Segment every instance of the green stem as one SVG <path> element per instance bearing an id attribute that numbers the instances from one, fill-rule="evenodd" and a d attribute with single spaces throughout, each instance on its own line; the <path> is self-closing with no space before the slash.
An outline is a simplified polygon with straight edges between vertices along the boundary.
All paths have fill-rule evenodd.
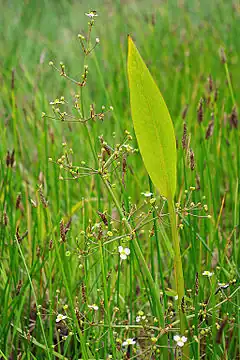
<path id="1" fill-rule="evenodd" d="M 76 314 L 73 301 L 72 299 L 72 295 L 68 286 L 68 281 L 65 272 L 62 260 L 58 246 L 59 246 L 57 242 L 56 241 L 55 246 L 56 252 L 58 260 L 61 270 L 66 291 L 70 305 L 71 312 L 77 329 L 77 333 L 79 337 L 81 346 L 82 354 L 83 359 L 86 360 L 90 357 L 88 357 L 88 352 L 86 346 L 85 339 L 84 341 L 84 336 L 80 328 Z"/>
<path id="2" fill-rule="evenodd" d="M 30 287 L 31 287 L 34 299 L 37 309 L 39 309 L 37 298 L 33 285 L 31 278 L 22 250 L 17 238 L 16 239 L 16 243 L 21 257 L 25 268 L 30 285 Z M 40 325 L 46 349 L 48 359 L 50 360 L 52 359 L 48 345 L 44 329 L 43 323 L 39 310 L 37 310 L 37 314 L 39 318 Z"/>
<path id="3" fill-rule="evenodd" d="M 165 291 L 164 282 L 164 278 L 162 264 L 160 246 L 158 234 L 157 217 L 156 211 L 154 209 L 152 213 L 152 214 L 154 230 L 154 236 L 156 244 L 157 250 L 158 268 L 158 272 L 159 270 L 161 284 L 163 293 L 164 304 L 165 310 L 167 307 L 167 299 Z M 149 177 L 149 188 L 151 193 L 153 193 L 153 185 L 150 176 Z"/>
<path id="4" fill-rule="evenodd" d="M 109 327 L 110 337 L 112 348 L 113 356 L 115 360 L 116 358 L 116 348 L 114 342 L 113 331 L 111 325 L 111 320 L 109 308 L 108 295 L 107 286 L 105 269 L 103 256 L 102 245 L 101 240 L 99 240 L 99 248 L 100 256 L 101 268 L 103 284 L 104 294 L 104 298 L 105 308 L 107 316 L 107 322 Z"/>
<path id="5" fill-rule="evenodd" d="M 178 303 L 180 318 L 180 325 L 181 333 L 183 334 L 185 327 L 184 322 L 184 318 L 182 318 L 183 313 L 181 307 L 182 300 L 184 296 L 184 281 L 183 274 L 181 257 L 179 240 L 176 221 L 176 216 L 174 208 L 173 200 L 169 198 L 168 203 L 168 207 L 170 216 L 171 228 L 175 257 L 174 262 L 174 272 L 176 284 L 176 288 L 178 296 Z"/>
<path id="6" fill-rule="evenodd" d="M 236 101 L 234 95 L 231 79 L 229 72 L 228 65 L 226 61 L 224 64 L 228 85 L 232 100 L 234 106 L 236 103 Z"/>
<path id="7" fill-rule="evenodd" d="M 132 242 L 134 249 L 136 255 L 142 267 L 142 271 L 148 282 L 150 288 L 153 295 L 154 301 L 156 305 L 156 311 L 159 322 L 161 327 L 164 328 L 165 326 L 163 307 L 160 301 L 160 294 L 158 289 L 153 279 L 150 271 L 144 257 L 140 247 L 137 241 L 135 236 L 133 236 Z M 104 184 L 112 198 L 114 202 L 119 213 L 121 219 L 130 234 L 135 234 L 130 224 L 125 217 L 121 207 L 108 182 L 102 177 Z M 168 351 L 167 346 L 167 337 L 165 334 L 162 338 L 162 345 L 164 346 L 163 351 L 164 359 L 167 359 L 167 355 Z"/>
<path id="8" fill-rule="evenodd" d="M 185 321 L 185 316 L 183 311 L 182 302 L 184 298 L 184 292 L 185 294 L 184 285 L 184 281 L 182 265 L 180 246 L 179 238 L 178 234 L 177 227 L 176 215 L 172 198 L 168 198 L 168 206 L 170 218 L 172 236 L 174 252 L 175 256 L 174 261 L 174 273 L 175 277 L 176 287 L 178 298 L 178 308 L 180 323 L 180 331 L 183 336 L 186 330 Z M 188 358 L 188 348 L 186 345 L 183 349 L 183 358 L 186 359 Z"/>

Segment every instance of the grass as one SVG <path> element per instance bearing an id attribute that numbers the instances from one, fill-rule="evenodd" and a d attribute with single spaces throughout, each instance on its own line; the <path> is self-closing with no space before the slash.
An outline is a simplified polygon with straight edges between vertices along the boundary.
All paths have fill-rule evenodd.
<path id="1" fill-rule="evenodd" d="M 177 334 L 186 336 L 190 359 L 238 359 L 240 342 L 239 245 L 239 171 L 240 167 L 238 115 L 239 93 L 239 21 L 240 11 L 238 2 L 211 1 L 192 1 L 144 2 L 89 2 L 87 6 L 74 1 L 42 2 L 41 8 L 35 1 L 2 3 L 0 54 L 1 71 L 0 174 L 0 237 L 1 241 L 0 264 L 0 354 L 3 359 L 115 359 L 166 359 L 162 345 L 167 337 L 169 359 L 182 358 L 181 349 L 173 338 Z M 186 295 L 182 308 L 186 317 L 187 333 L 180 334 L 173 270 L 173 252 L 167 204 L 153 187 L 144 168 L 134 135 L 130 113 L 126 71 L 127 33 L 132 35 L 160 88 L 171 113 L 178 143 L 177 194 L 175 201 L 179 229 Z M 98 114 L 103 106 L 115 108 L 105 114 L 103 121 L 98 118 L 83 124 L 57 121 L 41 115 L 54 116 L 49 102 L 62 96 L 72 105 L 75 94 L 80 95 L 79 104 L 85 118 L 90 115 L 89 107 L 93 103 Z M 91 39 L 100 38 L 100 43 L 88 57 L 83 55 L 77 33 L 86 35 L 88 6 L 98 12 Z M 89 71 L 86 87 L 80 89 L 48 66 L 50 59 L 58 68 L 61 60 L 68 74 L 79 81 L 86 65 Z M 150 286 L 141 265 L 143 259 L 151 272 L 156 287 Z M 131 250 L 126 260 L 121 260 L 118 250 L 120 245 Z M 153 292 L 159 292 L 163 316 L 159 313 Z M 79 116 L 78 109 L 71 109 L 70 105 L 59 105 L 65 110 Z M 127 339 L 135 339 L 133 345 L 121 346 Z M 66 316 L 64 320 L 56 322 L 58 314 Z M 205 270 L 214 274 L 210 277 L 202 275 Z M 61 177 L 72 179 L 65 182 Z"/>

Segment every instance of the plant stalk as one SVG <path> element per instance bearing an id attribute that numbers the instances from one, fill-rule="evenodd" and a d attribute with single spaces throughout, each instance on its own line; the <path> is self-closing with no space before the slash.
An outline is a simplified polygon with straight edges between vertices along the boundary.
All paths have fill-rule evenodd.
<path id="1" fill-rule="evenodd" d="M 182 265 L 180 246 L 179 238 L 177 229 L 177 225 L 176 214 L 174 208 L 174 203 L 171 197 L 168 200 L 168 206 L 170 218 L 172 236 L 174 253 L 175 254 L 174 259 L 174 274 L 178 299 L 178 309 L 180 324 L 180 331 L 181 335 L 185 335 L 186 326 L 185 322 L 184 305 L 184 296 L 185 292 L 184 287 L 184 281 Z M 183 359 L 189 359 L 189 350 L 186 344 L 183 349 Z"/>
<path id="2" fill-rule="evenodd" d="M 144 257 L 140 247 L 134 235 L 132 240 L 134 251 L 139 261 L 142 266 L 142 271 L 148 282 L 149 286 L 151 289 L 156 307 L 156 311 L 159 322 L 162 329 L 164 329 L 165 325 L 164 315 L 163 310 L 163 306 L 160 301 L 160 292 L 157 287 L 153 279 L 150 271 Z M 130 234 L 134 234 L 134 230 L 130 224 L 125 217 L 120 205 L 109 184 L 106 180 L 102 177 L 104 184 L 112 198 L 114 202 L 119 213 L 120 217 Z M 168 348 L 167 335 L 162 335 L 162 341 L 161 345 L 163 346 L 163 359 L 168 359 Z"/>

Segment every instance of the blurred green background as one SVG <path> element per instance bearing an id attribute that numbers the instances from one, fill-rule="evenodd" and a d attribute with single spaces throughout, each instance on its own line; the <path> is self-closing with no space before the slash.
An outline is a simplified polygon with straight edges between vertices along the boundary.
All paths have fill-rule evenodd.
<path id="1" fill-rule="evenodd" d="M 58 181 L 59 168 L 48 161 L 49 157 L 56 159 L 62 154 L 62 143 L 66 141 L 73 148 L 75 165 L 84 160 L 89 166 L 96 167 L 83 125 L 58 122 L 42 117 L 42 112 L 52 115 L 50 101 L 63 96 L 71 104 L 75 93 L 79 90 L 50 67 L 49 60 L 58 65 L 61 60 L 65 63 L 67 74 L 79 81 L 83 72 L 84 60 L 77 34 L 86 34 L 89 18 L 84 14 L 92 9 L 98 11 L 91 39 L 100 38 L 100 44 L 85 62 L 89 67 L 88 85 L 83 89 L 85 114 L 89 114 L 89 106 L 94 102 L 96 110 L 100 111 L 102 105 L 114 107 L 114 112 L 106 115 L 104 121 L 88 122 L 91 138 L 97 153 L 101 150 L 98 137 L 102 134 L 110 146 L 124 139 L 124 129 L 133 132 L 130 111 L 126 70 L 127 46 L 127 34 L 131 35 L 157 83 L 169 108 L 174 124 L 178 145 L 177 201 L 184 196 L 184 190 L 194 185 L 201 188 L 193 194 L 193 202 L 203 201 L 207 204 L 212 217 L 211 221 L 194 218 L 181 234 L 181 241 L 186 287 L 194 286 L 197 267 L 196 258 L 204 269 L 210 269 L 214 261 L 222 266 L 219 279 L 226 282 L 236 276 L 238 260 L 239 188 L 238 184 L 240 164 L 239 141 L 239 129 L 232 124 L 233 112 L 238 117 L 238 106 L 240 98 L 240 73 L 239 69 L 240 39 L 240 1 L 213 0 L 125 1 L 6 1 L 0 0 L 0 215 L 6 212 L 9 218 L 9 227 L 1 227 L 1 276 L 3 280 L 1 302 L 4 326 L 0 340 L 7 350 L 7 340 L 14 342 L 14 335 L 9 337 L 14 310 L 18 307 L 16 326 L 22 321 L 25 326 L 24 297 L 20 300 L 15 295 L 19 280 L 24 280 L 27 288 L 28 282 L 19 270 L 19 258 L 14 237 L 19 223 L 22 231 L 29 230 L 28 241 L 24 243 L 27 261 L 34 277 L 41 283 L 40 272 L 45 265 L 38 257 L 37 249 L 44 249 L 47 259 L 52 256 L 47 244 L 53 233 L 58 242 L 60 220 L 75 213 L 72 229 L 73 235 L 66 246 L 76 248 L 76 237 L 91 218 L 95 221 L 97 217 L 97 210 L 111 209 L 111 202 L 96 178 L 84 178 L 77 182 Z M 142 201 L 141 192 L 149 190 L 148 178 L 139 154 L 129 157 L 126 181 L 128 194 L 137 205 Z M 70 261 L 63 256 L 69 277 L 70 290 L 78 295 L 78 285 L 82 279 L 78 269 L 78 258 Z M 38 199 L 37 187 L 40 183 L 43 187 L 43 191 L 48 201 L 52 227 L 44 209 L 34 207 L 32 200 Z M 190 170 L 188 154 L 181 147 L 184 121 L 186 122 L 189 145 L 194 152 L 195 168 Z M 169 256 L 168 248 L 164 248 L 163 256 L 164 274 L 167 281 L 172 275 L 172 260 Z M 56 278 L 52 295 L 62 282 L 60 261 L 55 263 Z M 13 170 L 6 166 L 6 153 L 15 149 L 15 164 Z M 79 210 L 82 197 L 88 200 L 84 217 Z M 20 192 L 22 196 L 23 212 L 16 208 L 16 199 Z M 200 99 L 203 105 L 203 121 L 199 125 L 198 114 Z M 39 287 L 39 303 L 45 302 L 45 288 Z M 227 249 L 233 238 L 233 256 L 229 263 Z M 220 49 L 224 49 L 227 62 L 223 63 L 219 55 Z M 116 194 L 122 202 L 121 186 L 116 188 Z M 144 251 L 149 255 L 149 242 L 144 241 Z M 46 259 L 47 274 L 51 279 L 52 271 Z M 213 120 L 212 134 L 206 140 L 206 135 Z M 233 88 L 233 97 L 229 87 L 229 78 Z M 91 281 L 86 277 L 86 283 L 90 289 Z M 189 110 L 183 117 L 183 112 L 187 105 Z M 71 276 L 76 273 L 79 283 Z M 195 241 L 200 248 L 194 251 Z M 124 287 L 124 294 L 132 290 Z M 209 248 L 202 246 L 202 239 Z M 96 289 L 94 274 L 92 282 Z M 52 284 L 46 281 L 46 288 Z M 214 257 L 218 251 L 219 258 Z"/>

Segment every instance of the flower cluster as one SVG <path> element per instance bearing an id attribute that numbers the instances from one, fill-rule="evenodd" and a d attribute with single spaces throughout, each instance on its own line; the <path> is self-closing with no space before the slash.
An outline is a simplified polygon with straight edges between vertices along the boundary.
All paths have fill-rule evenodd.
<path id="1" fill-rule="evenodd" d="M 62 314 L 58 314 L 56 319 L 56 323 L 58 323 L 66 319 L 67 317 L 67 316 Z"/>
<path id="2" fill-rule="evenodd" d="M 187 338 L 185 336 L 175 335 L 173 338 L 175 342 L 176 340 L 177 346 L 182 347 L 183 347 L 186 342 L 187 342 Z"/>
<path id="3" fill-rule="evenodd" d="M 128 248 L 124 248 L 121 246 L 119 246 L 118 249 L 120 256 L 120 257 L 122 260 L 126 260 L 128 258 L 126 257 L 130 255 L 130 249 Z"/>

